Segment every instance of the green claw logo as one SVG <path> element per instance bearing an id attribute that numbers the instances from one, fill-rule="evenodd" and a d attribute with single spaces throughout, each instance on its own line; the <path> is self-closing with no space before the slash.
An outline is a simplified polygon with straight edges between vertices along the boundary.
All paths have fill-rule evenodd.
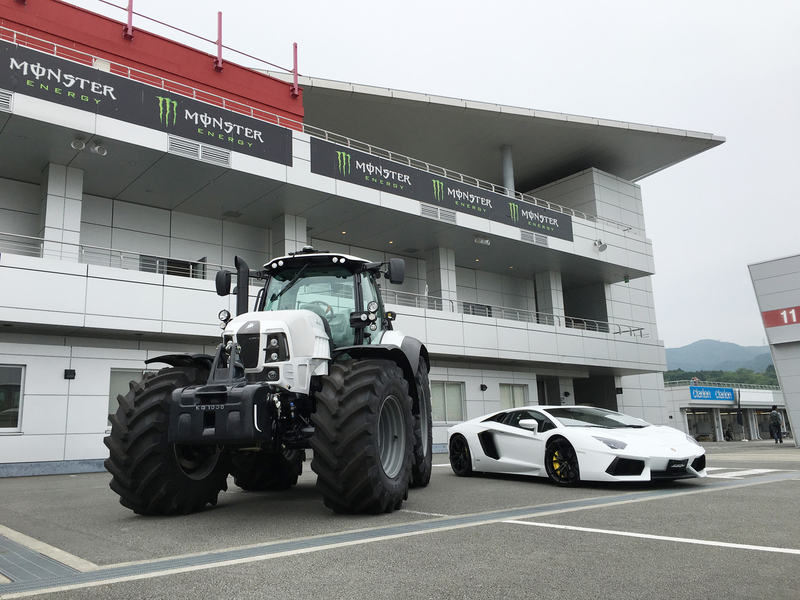
<path id="1" fill-rule="evenodd" d="M 176 124 L 177 108 L 177 101 L 167 97 L 156 96 L 159 101 L 159 117 L 162 124 L 169 126 L 171 121 L 172 126 Z"/>
<path id="2" fill-rule="evenodd" d="M 511 221 L 516 222 L 519 220 L 519 208 L 517 204 L 515 203 L 509 203 Z"/>
<path id="3" fill-rule="evenodd" d="M 351 170 L 351 155 L 343 151 L 337 151 L 338 169 L 342 176 L 346 176 L 350 174 Z"/>
<path id="4" fill-rule="evenodd" d="M 436 180 L 432 180 L 434 197 L 438 201 L 443 201 L 443 182 L 440 180 Z"/>

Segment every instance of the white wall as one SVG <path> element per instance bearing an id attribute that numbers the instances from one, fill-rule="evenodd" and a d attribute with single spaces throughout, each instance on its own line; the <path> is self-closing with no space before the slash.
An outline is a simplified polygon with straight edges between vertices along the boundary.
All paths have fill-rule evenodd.
<path id="1" fill-rule="evenodd" d="M 41 228 L 40 215 L 41 187 L 37 185 L 4 179 L 0 179 L 0 233 L 11 233 L 28 236 L 37 236 Z"/>
<path id="2" fill-rule="evenodd" d="M 102 441 L 109 430 L 107 423 L 111 369 L 144 370 L 146 359 L 168 353 L 213 353 L 214 347 L 197 344 L 166 344 L 153 342 L 111 339 L 87 339 L 53 336 L 3 334 L 0 343 L 0 364 L 25 366 L 20 416 L 20 432 L 0 432 L 0 463 L 75 461 L 105 459 L 108 452 Z M 65 369 L 74 369 L 76 373 L 74 381 L 63 378 Z"/>
<path id="3" fill-rule="evenodd" d="M 81 230 L 81 244 L 123 250 L 138 254 L 165 257 L 194 262 L 205 257 L 210 264 L 232 265 L 234 256 L 239 254 L 255 269 L 269 260 L 270 243 L 269 230 L 260 228 L 115 200 L 84 194 Z"/>

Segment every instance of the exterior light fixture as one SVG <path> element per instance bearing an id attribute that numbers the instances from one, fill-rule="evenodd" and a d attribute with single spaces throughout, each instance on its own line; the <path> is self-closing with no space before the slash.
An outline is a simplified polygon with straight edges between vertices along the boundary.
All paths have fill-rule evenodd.
<path id="1" fill-rule="evenodd" d="M 594 242 L 595 247 L 597 248 L 599 252 L 604 252 L 607 248 L 607 244 L 605 243 L 600 239 L 596 239 Z"/>
<path id="2" fill-rule="evenodd" d="M 490 245 L 490 240 L 481 236 L 476 236 L 474 239 L 475 243 L 476 243 L 488 246 Z"/>
<path id="3" fill-rule="evenodd" d="M 100 156 L 105 156 L 107 153 L 107 149 L 98 142 L 94 142 L 90 150 L 91 153 L 96 154 Z"/>
<path id="4" fill-rule="evenodd" d="M 84 141 L 80 139 L 76 139 L 71 142 L 71 146 L 74 150 L 78 151 L 82 151 L 85 149 L 86 145 Z"/>

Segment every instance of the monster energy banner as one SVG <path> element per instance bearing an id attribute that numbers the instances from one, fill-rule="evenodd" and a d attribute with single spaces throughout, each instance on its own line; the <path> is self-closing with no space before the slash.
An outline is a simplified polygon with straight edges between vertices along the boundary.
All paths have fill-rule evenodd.
<path id="1" fill-rule="evenodd" d="M 452 180 L 394 162 L 318 139 L 311 138 L 311 172 L 383 191 L 461 212 L 471 214 L 531 231 L 569 241 L 573 241 L 572 222 L 570 216 L 496 193 Z"/>
<path id="2" fill-rule="evenodd" d="M 157 130 L 286 165 L 292 165 L 291 134 L 289 130 L 138 82 L 10 43 L 0 42 L 0 88 Z"/>

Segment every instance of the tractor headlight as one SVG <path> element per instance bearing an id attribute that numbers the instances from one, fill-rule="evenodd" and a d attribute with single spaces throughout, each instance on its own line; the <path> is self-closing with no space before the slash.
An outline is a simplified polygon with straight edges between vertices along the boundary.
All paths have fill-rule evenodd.
<path id="1" fill-rule="evenodd" d="M 267 334 L 267 338 L 265 352 L 265 360 L 267 363 L 276 362 L 281 362 L 289 360 L 290 356 L 287 337 L 286 334 L 281 332 L 282 333 L 271 333 Z"/>

